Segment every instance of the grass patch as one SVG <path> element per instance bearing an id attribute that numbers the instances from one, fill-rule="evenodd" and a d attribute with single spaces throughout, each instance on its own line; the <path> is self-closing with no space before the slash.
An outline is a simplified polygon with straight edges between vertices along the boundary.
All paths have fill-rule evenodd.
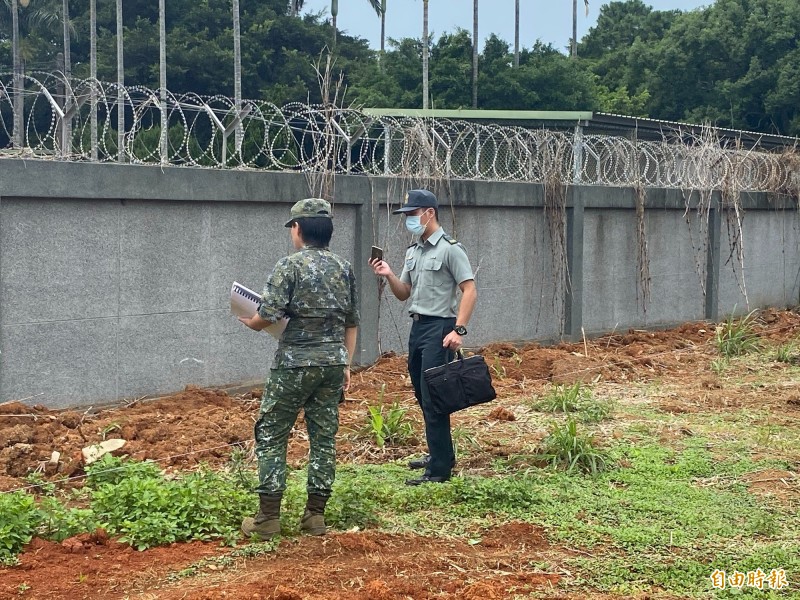
<path id="1" fill-rule="evenodd" d="M 408 471 L 403 464 L 341 465 L 325 517 L 334 529 L 379 528 L 389 531 L 476 539 L 490 522 L 526 521 L 544 528 L 551 542 L 584 549 L 580 558 L 565 557 L 565 564 L 576 574 L 571 584 L 624 594 L 655 587 L 687 596 L 708 591 L 708 577 L 714 568 L 743 570 L 784 568 L 791 583 L 800 571 L 800 521 L 792 508 L 781 508 L 750 494 L 738 478 L 767 464 L 749 459 L 714 460 L 705 439 L 697 435 L 682 451 L 649 442 L 636 445 L 623 441 L 609 448 L 609 469 L 592 477 L 554 469 L 531 466 L 539 457 L 532 453 L 527 468 L 520 462 L 498 461 L 494 477 L 461 476 L 444 485 L 404 486 Z M 136 548 L 183 539 L 237 539 L 240 518 L 255 511 L 256 495 L 239 485 L 234 477 L 202 470 L 176 479 L 168 479 L 135 463 L 116 467 L 136 475 L 99 484 L 97 488 L 83 492 L 91 501 L 91 507 L 66 518 L 57 498 L 49 497 L 38 505 L 28 493 L 2 495 L 4 535 L 6 563 L 37 530 L 51 538 L 101 523 L 114 535 L 124 535 Z M 276 541 L 243 546 L 226 555 L 204 560 L 170 576 L 179 579 L 230 566 L 235 560 L 274 552 Z M 305 501 L 306 470 L 290 470 L 283 508 L 284 533 L 295 533 Z M 49 512 L 58 522 L 72 525 L 45 526 L 44 513 Z"/>
<path id="2" fill-rule="evenodd" d="M 729 358 L 759 351 L 761 346 L 759 338 L 755 330 L 756 310 L 736 321 L 732 313 L 724 323 L 717 327 L 715 333 L 715 344 L 721 356 Z"/>
<path id="3" fill-rule="evenodd" d="M 592 475 L 596 475 L 605 470 L 608 463 L 608 457 L 605 453 L 595 448 L 592 438 L 585 434 L 578 434 L 576 421 L 570 418 L 564 425 L 553 424 L 550 433 L 543 441 L 541 453 L 545 460 L 553 467 L 562 468 L 568 472 L 577 471 Z"/>
<path id="4" fill-rule="evenodd" d="M 544 396 L 532 403 L 532 408 L 542 412 L 573 414 L 578 420 L 588 423 L 596 423 L 609 418 L 613 411 L 613 403 L 609 401 L 602 401 L 595 398 L 592 389 L 576 381 L 572 386 L 559 385 L 553 386 Z"/>

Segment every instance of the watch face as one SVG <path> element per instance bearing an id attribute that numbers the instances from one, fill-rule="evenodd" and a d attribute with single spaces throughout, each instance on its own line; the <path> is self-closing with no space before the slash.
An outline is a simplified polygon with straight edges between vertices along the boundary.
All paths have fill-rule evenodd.
<path id="1" fill-rule="evenodd" d="M 454 328 L 454 329 L 456 333 L 462 336 L 466 335 L 467 331 L 465 327 L 463 326 L 458 326 Z"/>

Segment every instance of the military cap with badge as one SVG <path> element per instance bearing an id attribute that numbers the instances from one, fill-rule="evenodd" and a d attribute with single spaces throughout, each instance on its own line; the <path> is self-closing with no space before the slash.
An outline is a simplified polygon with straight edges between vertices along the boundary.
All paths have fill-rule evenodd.
<path id="1" fill-rule="evenodd" d="M 409 190 L 405 196 L 405 201 L 402 207 L 393 211 L 393 214 L 412 212 L 420 208 L 438 208 L 438 202 L 436 196 L 428 190 L 422 189 Z"/>

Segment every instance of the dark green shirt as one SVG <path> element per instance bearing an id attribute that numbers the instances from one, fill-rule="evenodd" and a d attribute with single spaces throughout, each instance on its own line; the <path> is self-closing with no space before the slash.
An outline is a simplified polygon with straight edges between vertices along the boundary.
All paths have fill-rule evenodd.
<path id="1" fill-rule="evenodd" d="M 265 286 L 258 312 L 265 320 L 276 322 L 285 315 L 289 321 L 279 341 L 273 368 L 296 368 L 310 366 L 344 365 L 349 363 L 347 351 L 344 344 L 344 329 L 359 325 L 358 299 L 354 274 L 350 263 L 326 249 L 306 247 L 299 251 L 278 261 Z"/>

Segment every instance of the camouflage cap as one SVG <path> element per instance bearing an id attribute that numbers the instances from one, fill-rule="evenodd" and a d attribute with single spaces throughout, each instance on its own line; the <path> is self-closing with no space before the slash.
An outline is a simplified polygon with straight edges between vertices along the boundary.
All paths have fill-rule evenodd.
<path id="1" fill-rule="evenodd" d="M 309 198 L 298 201 L 291 207 L 291 219 L 285 223 L 285 227 L 291 227 L 292 222 L 298 218 L 313 217 L 313 218 L 320 217 L 332 218 L 331 211 L 331 206 L 329 202 L 323 199 L 315 198 Z"/>

